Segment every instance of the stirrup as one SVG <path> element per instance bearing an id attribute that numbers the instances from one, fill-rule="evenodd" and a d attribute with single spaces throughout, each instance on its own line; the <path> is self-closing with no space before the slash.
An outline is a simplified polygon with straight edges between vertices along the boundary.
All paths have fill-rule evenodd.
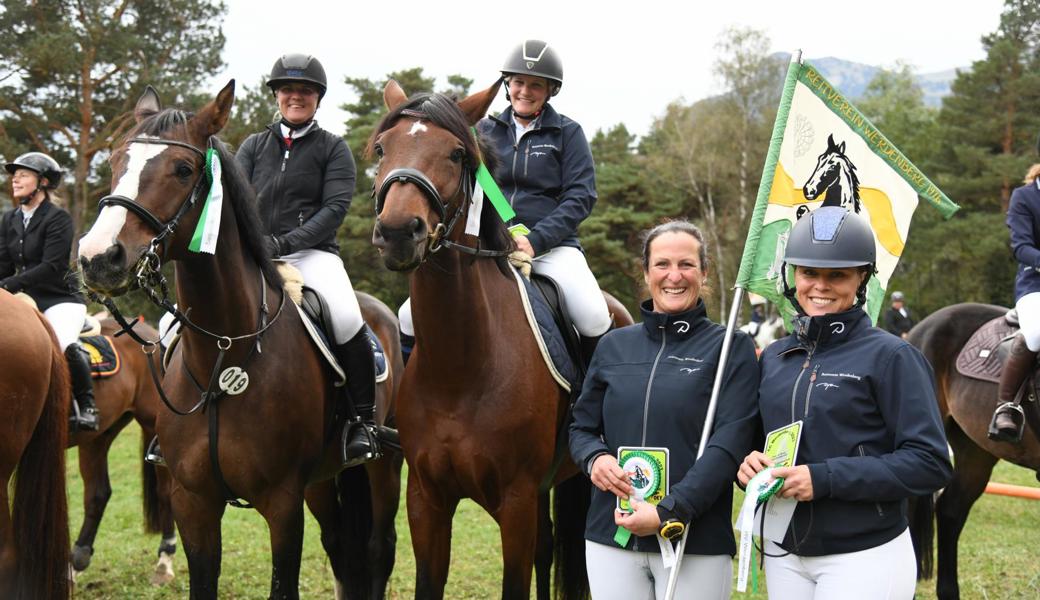
<path id="1" fill-rule="evenodd" d="M 999 405 L 995 410 L 989 426 L 987 434 L 989 439 L 1000 442 L 1019 443 L 1023 437 L 1025 416 L 1024 411 L 1020 405 L 1014 402 L 1006 402 Z M 997 417 L 1002 414 L 1007 414 L 1011 419 L 1014 424 L 1015 430 L 1002 429 L 997 427 Z"/>
<path id="2" fill-rule="evenodd" d="M 346 422 L 344 427 L 341 442 L 341 459 L 343 468 L 349 468 L 357 466 L 381 457 L 381 453 L 377 434 L 374 426 L 357 419 Z M 354 432 L 360 430 L 367 439 L 367 449 L 359 454 L 351 456 L 348 452 L 352 443 L 363 438 L 355 436 Z"/>
<path id="3" fill-rule="evenodd" d="M 93 407 L 87 408 L 81 411 L 77 403 L 74 400 L 72 404 L 73 409 L 69 416 L 69 424 L 70 432 L 98 431 L 100 427 L 100 418 L 97 409 Z"/>
<path id="4" fill-rule="evenodd" d="M 158 466 L 167 466 L 159 444 L 158 437 L 154 435 L 145 451 L 144 460 L 149 463 Z"/>

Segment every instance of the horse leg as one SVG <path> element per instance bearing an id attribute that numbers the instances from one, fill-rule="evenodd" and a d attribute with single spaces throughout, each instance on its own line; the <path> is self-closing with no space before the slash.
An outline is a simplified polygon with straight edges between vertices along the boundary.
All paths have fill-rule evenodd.
<path id="1" fill-rule="evenodd" d="M 349 517 L 342 514 L 335 481 L 331 479 L 310 484 L 305 490 L 305 501 L 310 511 L 319 524 L 321 542 L 330 562 L 334 574 L 335 584 L 336 600 L 363 598 L 363 590 L 357 588 L 365 583 L 358 577 L 351 577 L 350 572 L 352 565 L 346 552 L 346 535 L 343 519 Z"/>
<path id="2" fill-rule="evenodd" d="M 444 590 L 447 579 L 450 559 L 451 547 L 452 520 L 459 501 L 458 497 L 432 494 L 439 488 L 434 480 L 423 480 L 418 473 L 418 469 L 410 468 L 408 472 L 407 501 L 408 518 L 416 564 L 416 585 L 415 596 L 416 600 L 441 600 L 444 596 Z"/>
<path id="3" fill-rule="evenodd" d="M 553 526 L 550 514 L 551 510 L 549 492 L 538 495 L 538 527 L 537 548 L 535 556 L 536 590 L 538 600 L 549 600 L 551 592 L 551 570 L 553 559 Z"/>
<path id="4" fill-rule="evenodd" d="M 94 550 L 93 545 L 112 491 L 109 476 L 107 458 L 111 445 L 115 438 L 115 433 L 110 429 L 91 440 L 79 446 L 79 470 L 83 482 L 84 516 L 78 537 L 73 547 L 71 560 L 74 571 L 83 572 L 89 567 Z"/>
<path id="5" fill-rule="evenodd" d="M 189 596 L 190 600 L 216 600 L 218 596 L 218 583 L 221 566 L 221 521 L 226 505 L 221 499 L 204 497 L 193 493 L 175 484 L 171 497 L 174 515 L 181 538 L 188 564 L 190 589 Z"/>
<path id="6" fill-rule="evenodd" d="M 371 515 L 371 533 L 368 543 L 368 555 L 371 579 L 371 600 L 384 599 L 386 590 L 395 562 L 397 536 L 395 522 L 399 507 L 401 490 L 401 471 L 403 458 L 400 454 L 392 453 L 366 465 L 370 489 Z"/>
<path id="7" fill-rule="evenodd" d="M 161 538 L 157 552 L 158 558 L 151 579 L 151 584 L 158 586 L 165 585 L 174 579 L 173 557 L 177 548 L 177 536 L 173 512 L 170 499 L 173 483 L 168 469 L 153 467 L 155 472 L 155 481 L 158 510 L 158 521 L 161 533 Z"/>
<path id="8" fill-rule="evenodd" d="M 937 540 L 937 577 L 936 592 L 938 600 L 954 600 L 959 598 L 957 547 L 959 538 L 973 505 L 983 492 L 998 459 L 973 443 L 955 424 L 948 432 L 948 440 L 954 451 L 954 471 L 952 480 L 941 493 L 936 506 Z"/>
<path id="9" fill-rule="evenodd" d="M 302 555 L 304 524 L 302 486 L 299 494 L 292 493 L 293 485 L 289 484 L 273 487 L 278 491 L 255 503 L 258 510 L 267 522 L 270 533 L 273 566 L 272 573 L 270 600 L 299 600 L 299 577 Z"/>
<path id="10" fill-rule="evenodd" d="M 502 505 L 493 515 L 500 527 L 503 556 L 503 569 L 502 596 L 503 600 L 529 599 L 532 569 L 538 543 L 539 516 L 538 495 L 536 489 L 524 490 L 515 486 L 511 489 L 504 490 Z"/>

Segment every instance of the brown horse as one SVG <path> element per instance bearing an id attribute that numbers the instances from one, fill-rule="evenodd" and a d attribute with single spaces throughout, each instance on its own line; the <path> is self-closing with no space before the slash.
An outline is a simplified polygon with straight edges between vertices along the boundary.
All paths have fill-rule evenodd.
<path id="1" fill-rule="evenodd" d="M 5 291 L 0 291 L 0 356 L 4 357 L 3 375 L 0 379 L 0 597 L 22 599 L 60 599 L 69 597 L 69 537 L 65 477 L 65 447 L 67 439 L 67 418 L 71 392 L 69 376 L 64 357 L 50 327 L 40 313 Z M 8 491 L 12 475 L 15 479 L 13 503 Z"/>
<path id="2" fill-rule="evenodd" d="M 984 491 L 996 462 L 1003 459 L 1031 470 L 1040 471 L 1040 433 L 1029 421 L 1020 444 L 995 442 L 987 438 L 988 425 L 998 403 L 996 384 L 965 377 L 955 367 L 957 356 L 974 332 L 983 324 L 1007 312 L 1006 308 L 990 305 L 967 303 L 946 307 L 932 314 L 911 330 L 908 340 L 922 351 L 933 367 L 937 381 L 939 406 L 949 443 L 954 453 L 954 473 L 952 481 L 936 498 L 917 499 L 911 521 L 911 530 L 917 550 L 919 577 L 929 578 L 932 570 L 932 525 L 936 524 L 938 545 L 936 596 L 942 600 L 959 599 L 957 575 L 957 543 L 972 506 Z"/>
<path id="3" fill-rule="evenodd" d="M 112 153 L 113 195 L 104 199 L 97 221 L 80 245 L 80 259 L 87 287 L 103 295 L 119 295 L 136 284 L 165 309 L 177 310 L 165 296 L 165 282 L 159 269 L 163 260 L 175 261 L 177 300 L 183 312 L 182 336 L 162 383 L 170 408 L 159 412 L 157 424 L 159 439 L 173 479 L 172 508 L 188 561 L 191 599 L 217 598 L 221 558 L 221 520 L 227 503 L 241 505 L 239 498 L 257 509 L 269 525 L 273 565 L 270 598 L 297 598 L 304 525 L 303 505 L 305 500 L 321 526 L 321 538 L 336 577 L 337 596 L 381 598 L 393 563 L 395 538 L 392 519 L 397 510 L 401 460 L 395 454 L 339 474 L 337 392 L 330 370 L 307 334 L 266 252 L 254 194 L 226 147 L 214 137 L 227 122 L 234 95 L 233 81 L 195 115 L 160 107 L 156 92 L 149 89 L 135 107 L 136 126 Z M 188 251 L 211 182 L 204 172 L 207 154 L 222 165 L 220 183 L 211 187 L 222 192 L 222 215 L 215 255 Z M 391 357 L 398 353 L 396 323 L 384 306 L 377 331 Z M 376 390 L 380 415 L 387 415 L 394 387 L 392 376 Z"/>
<path id="4" fill-rule="evenodd" d="M 538 346 L 523 315 L 522 299 L 504 257 L 515 247 L 506 228 L 490 206 L 483 208 L 479 237 L 465 234 L 465 207 L 470 203 L 476 166 L 493 158 L 469 130 L 487 112 L 499 83 L 458 103 L 441 95 L 420 95 L 410 100 L 394 81 L 383 92 L 390 111 L 373 134 L 369 148 L 381 157 L 377 175 L 377 222 L 373 237 L 388 269 L 411 272 L 410 290 L 417 343 L 402 381 L 398 419 L 408 470 L 408 514 L 417 566 L 416 598 L 442 598 L 449 567 L 452 519 L 460 498 L 472 498 L 496 520 L 500 528 L 504 566 L 502 598 L 528 598 L 533 564 L 538 563 L 538 597 L 549 597 L 548 567 L 553 560 L 553 538 L 549 516 L 548 487 L 555 482 L 556 526 L 557 592 L 564 597 L 583 597 L 586 587 L 583 532 L 589 494 L 588 481 L 567 458 L 558 470 L 553 467 L 569 398 L 543 365 Z"/>
<path id="5" fill-rule="evenodd" d="M 108 453 L 116 437 L 134 419 L 141 426 L 142 448 L 155 434 L 155 423 L 161 404 L 146 361 L 155 360 L 158 367 L 158 357 L 143 353 L 139 345 L 128 336 L 114 337 L 120 328 L 113 319 L 102 321 L 102 333 L 111 339 L 120 358 L 120 368 L 114 375 L 94 380 L 95 397 L 102 418 L 99 430 L 71 433 L 68 447 L 79 446 L 79 470 L 83 481 L 84 519 L 72 550 L 72 566 L 78 573 L 88 569 L 94 551 L 93 544 L 112 492 L 108 468 Z M 166 584 L 174 578 L 172 557 L 176 549 L 176 532 L 170 502 L 171 480 L 168 471 L 142 461 L 143 506 L 146 532 L 162 534 L 158 554 L 159 558 L 152 577 L 152 584 Z M 147 324 L 138 324 L 135 328 L 139 335 L 156 340 L 159 334 Z"/>

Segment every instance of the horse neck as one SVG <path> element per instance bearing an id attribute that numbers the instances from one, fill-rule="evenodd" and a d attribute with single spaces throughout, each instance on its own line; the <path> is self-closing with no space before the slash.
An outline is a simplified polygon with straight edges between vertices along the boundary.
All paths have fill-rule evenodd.
<path id="1" fill-rule="evenodd" d="M 225 198 L 217 247 L 214 255 L 200 253 L 177 261 L 175 269 L 178 306 L 181 311 L 191 310 L 189 317 L 193 323 L 214 333 L 232 337 L 253 332 L 257 327 L 261 302 L 261 273 L 259 265 L 245 250 L 230 202 Z M 277 298 L 268 289 L 268 307 Z M 199 335 L 188 330 L 187 340 Z M 213 345 L 212 338 L 204 338 L 204 344 Z"/>
<path id="2" fill-rule="evenodd" d="M 839 170 L 835 183 L 840 186 L 840 190 L 842 206 L 850 206 L 859 199 L 858 185 L 852 175 L 851 168 L 842 162 L 842 166 Z"/>

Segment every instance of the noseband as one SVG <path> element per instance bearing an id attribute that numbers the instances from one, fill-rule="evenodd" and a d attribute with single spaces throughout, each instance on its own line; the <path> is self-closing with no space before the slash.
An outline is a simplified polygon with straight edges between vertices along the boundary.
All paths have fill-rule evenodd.
<path id="1" fill-rule="evenodd" d="M 429 237 L 427 244 L 428 250 L 423 259 L 445 247 L 477 257 L 489 257 L 496 258 L 510 255 L 511 250 L 502 251 L 482 249 L 478 247 L 474 248 L 456 243 L 447 239 L 458 222 L 465 207 L 472 202 L 476 174 L 474 169 L 464 166 L 461 170 L 456 192 L 449 200 L 453 199 L 461 193 L 463 197 L 452 215 L 446 218 L 451 205 L 444 200 L 434 184 L 421 170 L 412 168 L 397 168 L 390 171 L 384 178 L 378 188 L 374 190 L 376 216 L 380 214 L 384 208 L 386 197 L 394 184 L 412 183 L 422 192 L 428 203 L 437 215 L 440 221 Z M 420 111 L 412 110 L 405 110 L 400 114 L 417 118 L 429 119 L 428 115 Z"/>

